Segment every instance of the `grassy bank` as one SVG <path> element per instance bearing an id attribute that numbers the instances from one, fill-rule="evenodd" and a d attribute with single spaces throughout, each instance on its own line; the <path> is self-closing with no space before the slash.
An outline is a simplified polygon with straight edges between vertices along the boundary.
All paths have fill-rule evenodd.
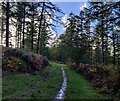
<path id="1" fill-rule="evenodd" d="M 88 81 L 82 76 L 69 69 L 66 65 L 54 63 L 51 63 L 52 65 L 48 67 L 50 68 L 45 69 L 45 73 L 49 74 L 45 77 L 41 77 L 40 75 L 36 75 L 20 74 L 9 74 L 3 77 L 3 98 L 6 99 L 12 99 L 16 98 L 25 99 L 53 99 L 59 90 L 61 86 L 62 82 L 61 66 L 62 67 L 64 67 L 66 73 L 67 79 L 67 87 L 65 99 L 104 99 L 108 97 L 106 96 L 101 94 L 94 90 Z"/>
<path id="2" fill-rule="evenodd" d="M 2 95 L 3 99 L 12 99 L 18 96 L 24 92 L 31 86 L 31 87 L 35 85 L 37 81 L 41 80 L 42 82 L 42 78 L 39 76 L 30 75 L 24 74 L 8 74 L 7 76 L 3 77 L 3 83 L 2 81 L 3 85 L 3 89 L 1 90 L 3 90 Z"/>
<path id="3" fill-rule="evenodd" d="M 23 99 L 21 98 L 30 99 L 51 99 L 55 96 L 59 89 L 61 84 L 62 78 L 60 66 L 56 64 L 52 63 L 52 66 L 51 66 L 45 70 L 45 72 L 49 72 L 50 74 L 46 77 L 42 77 L 39 75 L 19 74 L 15 74 L 11 73 L 3 77 L 3 91 L 2 95 L 3 99 L 12 99 L 16 98 L 19 99 L 17 98 Z"/>
<path id="4" fill-rule="evenodd" d="M 45 81 L 40 85 L 38 86 L 36 91 L 32 92 L 32 94 L 27 96 L 28 99 L 34 98 L 35 99 L 51 99 L 52 100 L 57 93 L 60 88 L 62 80 L 61 69 L 60 67 L 62 66 L 55 63 L 52 63 L 52 67 L 51 65 L 47 70 L 46 68 L 46 72 L 50 72 L 50 74 L 48 78 L 49 79 Z"/>

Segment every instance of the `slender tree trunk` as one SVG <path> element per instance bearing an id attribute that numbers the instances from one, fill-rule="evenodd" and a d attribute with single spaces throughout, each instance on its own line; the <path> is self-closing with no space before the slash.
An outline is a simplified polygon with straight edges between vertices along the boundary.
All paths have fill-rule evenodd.
<path id="1" fill-rule="evenodd" d="M 4 29 L 3 31 L 4 27 L 3 18 L 2 20 L 2 24 L 1 28 L 2 26 L 1 31 L 1 45 L 3 41 L 3 37 Z"/>
<path id="2" fill-rule="evenodd" d="M 88 45 L 89 49 L 89 58 L 91 61 L 92 63 L 92 53 L 90 41 L 90 24 L 90 20 L 88 20 L 88 26 L 86 27 L 89 27 L 88 30 L 88 38 L 89 42 L 88 40 L 89 44 L 88 42 L 89 47 Z M 88 17 L 89 19 L 89 16 Z"/>
<path id="3" fill-rule="evenodd" d="M 17 40 L 18 42 L 17 45 L 18 43 L 17 47 L 21 46 L 19 44 L 19 28 L 16 30 L 18 30 L 17 33 Z"/>
<path id="4" fill-rule="evenodd" d="M 20 32 L 20 28 L 18 28 L 18 47 L 20 48 L 21 36 Z"/>
<path id="5" fill-rule="evenodd" d="M 46 2 L 43 2 L 42 10 L 41 13 L 40 18 L 39 22 L 40 20 L 39 25 L 39 31 L 38 35 L 37 48 L 37 53 L 39 53 L 39 49 L 40 37 L 42 25 L 43 15 L 44 11 L 45 7 L 44 9 L 45 3 Z"/>
<path id="6" fill-rule="evenodd" d="M 23 14 L 24 12 L 23 19 L 23 30 L 22 34 L 23 32 L 22 44 L 22 48 L 24 48 L 25 42 L 24 43 L 25 35 L 25 31 L 24 33 L 25 27 L 25 12 L 26 14 L 25 9 L 26 8 L 24 3 L 24 9 Z"/>
<path id="7" fill-rule="evenodd" d="M 43 26 L 41 31 L 40 38 L 40 54 L 42 54 L 42 50 L 43 46 L 42 48 L 43 44 L 43 28 L 44 30 Z"/>
<path id="8" fill-rule="evenodd" d="M 22 34 L 22 22 L 21 25 L 19 32 L 19 40 L 20 48 L 22 48 L 22 36 L 21 38 Z"/>
<path id="9" fill-rule="evenodd" d="M 16 39 L 15 47 L 18 47 L 18 21 L 16 24 L 16 34 L 15 41 Z"/>
<path id="10" fill-rule="evenodd" d="M 102 30 L 101 28 L 102 32 L 101 34 L 102 46 L 102 62 L 104 65 L 104 30 L 103 32 L 104 28 L 104 22 L 103 24 L 104 15 L 102 14 L 101 22 Z M 102 12 L 103 10 L 103 3 L 102 5 Z"/>
<path id="11" fill-rule="evenodd" d="M 33 10 L 32 23 L 32 29 L 31 42 L 31 50 L 33 50 L 33 42 L 34 44 L 33 40 L 34 42 L 33 36 L 34 38 L 34 10 Z M 33 1 L 32 3 L 32 8 L 33 6 Z"/>
<path id="12" fill-rule="evenodd" d="M 108 63 L 108 42 L 107 44 L 108 40 L 108 36 L 107 35 L 106 46 L 106 50 L 105 55 L 106 53 L 105 58 L 106 58 L 105 60 L 106 66 Z"/>
<path id="13" fill-rule="evenodd" d="M 102 36 L 101 34 L 102 42 L 102 62 L 104 65 L 104 42 L 102 41 L 104 41 L 103 28 L 102 29 Z M 102 23 L 102 25 L 103 25 L 103 24 Z"/>
<path id="14" fill-rule="evenodd" d="M 9 17 L 10 7 L 9 2 L 7 2 L 6 11 L 6 47 L 9 47 Z"/>
<path id="15" fill-rule="evenodd" d="M 113 38 L 113 63 L 115 66 L 116 62 L 115 63 L 116 60 L 115 58 L 116 56 L 115 52 L 116 54 L 115 49 L 115 33 L 113 29 L 113 36 L 112 34 Z"/>
<path id="16" fill-rule="evenodd" d="M 3 43 L 3 33 L 4 33 L 4 16 L 3 15 L 4 15 L 3 10 L 2 10 L 2 22 L 1 22 L 1 44 Z M 4 5 L 2 1 L 2 7 Z M 2 9 L 4 9 L 2 8 Z"/>
<path id="17" fill-rule="evenodd" d="M 119 67 L 120 65 L 120 31 L 118 35 L 117 33 L 117 46 L 118 54 L 117 59 L 118 63 L 117 63 Z"/>
<path id="18" fill-rule="evenodd" d="M 33 33 L 34 27 L 32 25 L 32 30 L 31 41 L 31 50 L 33 50 L 33 49 L 34 37 L 33 39 L 34 35 L 34 31 Z M 33 23 L 34 25 L 34 22 Z"/>
<path id="19" fill-rule="evenodd" d="M 42 28 L 40 36 L 41 40 L 40 43 L 40 54 L 44 53 L 43 52 L 43 49 L 45 41 L 44 38 L 45 40 L 44 36 L 45 32 L 45 26 L 46 28 L 45 23 L 45 18 L 44 20 L 43 24 L 44 23 Z"/>
<path id="20" fill-rule="evenodd" d="M 81 38 L 80 47 L 83 47 L 82 43 L 83 31 L 83 20 L 82 18 L 80 24 L 81 22 Z M 80 15 L 81 17 L 83 16 L 81 15 Z"/>
<path id="21" fill-rule="evenodd" d="M 116 56 L 115 52 L 116 54 L 115 49 L 115 40 L 113 38 L 113 63 L 115 66 L 116 62 L 115 63 L 116 60 L 115 58 Z"/>
<path id="22" fill-rule="evenodd" d="M 43 33 L 41 31 L 40 40 L 40 54 L 42 54 L 42 50 L 43 46 L 42 48 L 43 40 L 42 35 Z"/>

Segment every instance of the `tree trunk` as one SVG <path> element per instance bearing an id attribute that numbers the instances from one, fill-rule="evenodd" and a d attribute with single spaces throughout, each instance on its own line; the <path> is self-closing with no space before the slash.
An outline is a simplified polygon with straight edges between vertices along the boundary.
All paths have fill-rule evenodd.
<path id="1" fill-rule="evenodd" d="M 115 52 L 116 54 L 115 49 L 115 33 L 113 28 L 112 38 L 113 36 L 113 63 L 115 66 L 116 62 L 115 64 L 116 58 L 115 60 L 116 55 Z"/>
<path id="2" fill-rule="evenodd" d="M 2 25 L 1 25 L 1 44 L 3 43 L 3 33 L 4 33 L 4 16 L 3 16 L 4 15 L 4 11 L 2 10 L 2 22 L 1 21 Z M 4 5 L 2 1 L 2 7 Z M 2 8 L 2 9 L 4 9 Z"/>
<path id="3" fill-rule="evenodd" d="M 15 41 L 16 39 L 15 47 L 18 47 L 18 22 L 17 20 L 16 27 L 16 34 Z"/>
<path id="4" fill-rule="evenodd" d="M 24 41 L 25 37 L 24 39 L 25 35 L 25 31 L 24 33 L 25 27 L 25 8 L 26 8 L 24 3 L 24 9 L 23 14 L 24 12 L 23 19 L 23 33 L 22 31 L 23 35 L 22 44 L 22 48 L 24 48 L 25 42 Z"/>
<path id="5" fill-rule="evenodd" d="M 104 30 L 103 32 L 104 28 L 104 22 L 103 24 L 104 15 L 102 14 L 101 22 L 102 30 L 101 28 L 102 32 L 101 34 L 102 46 L 102 62 L 104 65 Z M 103 9 L 103 3 L 102 5 L 102 11 Z"/>
<path id="6" fill-rule="evenodd" d="M 33 44 L 34 38 L 33 40 L 34 34 L 34 11 L 33 9 L 33 13 L 32 22 L 32 29 L 31 42 L 31 50 L 33 50 Z M 33 3 L 32 1 L 32 5 L 33 7 Z"/>
<path id="7" fill-rule="evenodd" d="M 117 60 L 118 62 L 117 63 L 119 67 L 120 65 L 120 32 L 118 32 L 119 34 L 117 34 L 117 47 L 118 53 Z"/>
<path id="8" fill-rule="evenodd" d="M 10 7 L 9 2 L 7 2 L 6 11 L 6 47 L 9 47 L 9 17 Z"/>
<path id="9" fill-rule="evenodd" d="M 44 10 L 45 2 L 43 2 L 42 11 L 41 12 L 39 25 L 39 31 L 38 35 L 37 48 L 37 53 L 39 53 L 39 49 L 40 37 L 42 25 L 43 14 Z"/>
<path id="10" fill-rule="evenodd" d="M 108 42 L 107 44 L 108 40 L 108 36 L 107 36 L 105 48 L 105 60 L 106 66 L 108 63 Z"/>
<path id="11" fill-rule="evenodd" d="M 21 25 L 19 26 L 21 26 L 19 30 L 19 43 L 21 49 L 22 47 L 22 37 L 21 39 L 22 33 L 22 22 Z"/>

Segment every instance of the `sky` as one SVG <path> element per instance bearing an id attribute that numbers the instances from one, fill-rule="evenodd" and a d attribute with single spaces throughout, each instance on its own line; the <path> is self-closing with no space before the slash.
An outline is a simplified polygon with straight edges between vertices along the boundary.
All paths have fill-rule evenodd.
<path id="1" fill-rule="evenodd" d="M 82 11 L 83 7 L 87 7 L 88 4 L 85 2 L 56 2 L 53 4 L 56 4 L 59 8 L 60 6 L 60 8 L 65 14 L 64 16 L 63 14 L 62 21 L 62 22 L 66 22 L 68 16 L 71 12 L 75 14 L 79 15 L 81 9 Z M 57 27 L 58 35 L 63 34 L 65 30 L 63 25 L 59 25 L 59 27 Z"/>

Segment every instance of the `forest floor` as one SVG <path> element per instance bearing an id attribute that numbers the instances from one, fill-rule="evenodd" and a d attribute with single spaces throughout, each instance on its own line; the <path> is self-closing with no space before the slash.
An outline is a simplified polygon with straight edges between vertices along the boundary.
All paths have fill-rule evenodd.
<path id="1" fill-rule="evenodd" d="M 43 76 L 39 75 L 33 75 L 22 73 L 5 73 L 3 74 L 2 85 L 3 83 L 2 95 L 3 99 L 50 99 L 52 100 L 56 95 L 60 88 L 61 88 L 62 80 L 61 68 L 64 67 L 65 72 L 67 77 L 67 87 L 66 92 L 65 99 L 104 99 L 102 100 L 107 99 L 108 96 L 106 95 L 104 95 L 93 89 L 93 88 L 91 85 L 84 77 L 69 69 L 66 65 L 62 64 L 55 63 L 51 63 L 52 65 L 45 69 L 44 74 Z"/>

